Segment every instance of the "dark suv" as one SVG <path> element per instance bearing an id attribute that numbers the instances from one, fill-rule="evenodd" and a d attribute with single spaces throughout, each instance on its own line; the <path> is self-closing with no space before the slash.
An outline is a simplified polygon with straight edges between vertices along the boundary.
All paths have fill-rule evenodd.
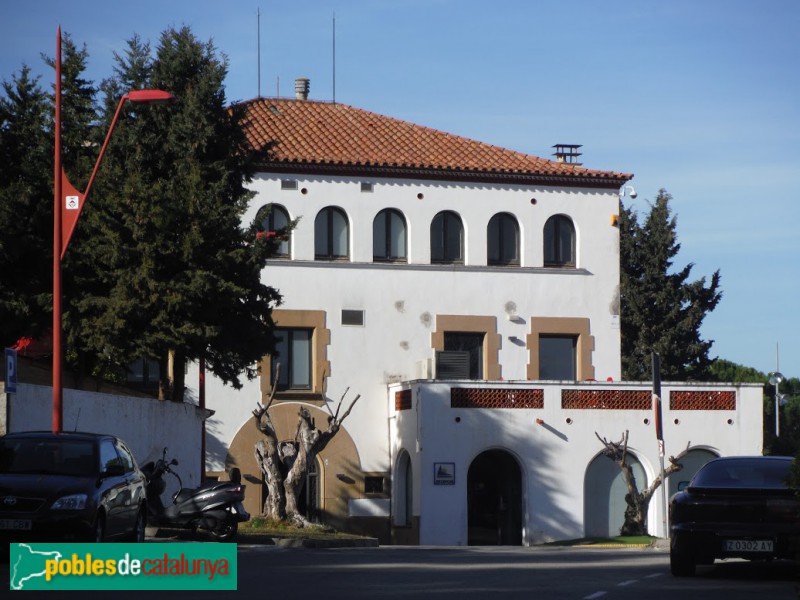
<path id="1" fill-rule="evenodd" d="M 115 436 L 87 433 L 19 432 L 0 437 L 0 543 L 32 541 L 81 541 L 100 542 L 113 539 L 143 542 L 146 522 L 145 479 L 131 453 L 123 442 Z"/>

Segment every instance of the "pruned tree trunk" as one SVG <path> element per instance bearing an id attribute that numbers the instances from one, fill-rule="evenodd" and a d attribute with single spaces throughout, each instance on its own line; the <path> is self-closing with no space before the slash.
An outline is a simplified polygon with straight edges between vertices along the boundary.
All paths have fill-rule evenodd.
<path id="1" fill-rule="evenodd" d="M 273 425 L 268 413 L 264 412 L 258 427 L 265 435 L 265 439 L 258 441 L 255 448 L 256 459 L 261 469 L 265 474 L 265 480 L 268 490 L 268 494 L 263 507 L 263 514 L 271 519 L 280 520 L 285 519 L 285 499 L 282 493 L 280 492 L 284 478 L 284 470 Z"/>
<path id="2" fill-rule="evenodd" d="M 648 535 L 647 520 L 650 501 L 655 492 L 665 479 L 675 472 L 680 471 L 683 467 L 673 456 L 669 457 L 670 465 L 664 469 L 663 478 L 660 472 L 643 492 L 639 492 L 632 466 L 628 462 L 627 458 L 628 430 L 626 430 L 619 442 L 611 442 L 601 437 L 595 432 L 596 436 L 605 447 L 602 453 L 616 463 L 621 470 L 626 485 L 624 522 L 619 535 L 627 536 Z"/>
<path id="3" fill-rule="evenodd" d="M 269 414 L 275 393 L 274 383 L 266 407 L 257 402 L 257 408 L 253 412 L 258 429 L 264 434 L 264 439 L 257 442 L 255 450 L 256 457 L 265 479 L 268 490 L 268 495 L 263 508 L 265 516 L 278 520 L 287 521 L 301 527 L 309 525 L 308 521 L 300 512 L 298 506 L 298 498 L 308 475 L 308 467 L 339 431 L 342 423 L 350 413 L 361 395 L 357 395 L 343 415 L 339 418 L 339 412 L 348 390 L 343 395 L 334 414 L 326 402 L 329 415 L 326 430 L 318 429 L 310 412 L 305 407 L 301 407 L 298 414 L 299 418 L 294 440 L 280 442 Z M 279 375 L 279 365 L 274 379 L 277 383 Z"/>

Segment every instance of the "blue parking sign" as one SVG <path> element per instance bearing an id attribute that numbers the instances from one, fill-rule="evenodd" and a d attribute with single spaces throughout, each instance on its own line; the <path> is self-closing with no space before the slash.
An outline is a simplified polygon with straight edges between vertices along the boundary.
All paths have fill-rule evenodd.
<path id="1" fill-rule="evenodd" d="M 16 393 L 17 379 L 17 354 L 16 350 L 9 348 L 5 348 L 5 393 Z"/>

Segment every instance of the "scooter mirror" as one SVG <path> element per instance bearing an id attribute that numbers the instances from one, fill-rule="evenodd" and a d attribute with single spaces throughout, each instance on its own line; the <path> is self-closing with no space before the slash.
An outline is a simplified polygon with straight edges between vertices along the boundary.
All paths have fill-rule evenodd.
<path id="1" fill-rule="evenodd" d="M 179 464 L 177 460 L 178 459 L 173 458 L 170 462 L 171 465 L 177 465 Z"/>
<path id="2" fill-rule="evenodd" d="M 230 471 L 230 481 L 237 485 L 241 483 L 241 472 L 239 468 L 233 467 Z"/>

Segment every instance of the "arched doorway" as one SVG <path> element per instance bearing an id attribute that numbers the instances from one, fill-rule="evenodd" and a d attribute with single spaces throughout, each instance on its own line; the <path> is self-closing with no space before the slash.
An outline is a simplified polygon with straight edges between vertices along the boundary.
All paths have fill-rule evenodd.
<path id="1" fill-rule="evenodd" d="M 404 527 L 412 525 L 413 489 L 412 468 L 411 461 L 408 453 L 404 449 L 398 456 L 395 481 L 396 481 L 394 504 L 394 525 Z"/>
<path id="2" fill-rule="evenodd" d="M 468 545 L 522 545 L 522 474 L 516 459 L 508 452 L 501 450 L 488 450 L 477 456 L 470 465 L 467 478 L 468 527 Z"/>
<path id="3" fill-rule="evenodd" d="M 623 524 L 626 505 L 625 496 L 627 489 L 621 470 L 614 461 L 599 453 L 587 467 L 584 483 L 584 529 L 586 537 L 606 537 L 619 535 Z M 628 461 L 632 468 L 637 486 L 641 490 L 649 483 L 643 466 L 635 456 L 629 453 Z"/>
<path id="4" fill-rule="evenodd" d="M 678 487 L 681 482 L 689 482 L 701 467 L 711 460 L 717 458 L 719 455 L 710 450 L 697 448 L 698 449 L 691 449 L 677 459 L 679 463 L 683 465 L 683 469 L 675 473 L 668 478 L 668 499 L 678 491 Z"/>

